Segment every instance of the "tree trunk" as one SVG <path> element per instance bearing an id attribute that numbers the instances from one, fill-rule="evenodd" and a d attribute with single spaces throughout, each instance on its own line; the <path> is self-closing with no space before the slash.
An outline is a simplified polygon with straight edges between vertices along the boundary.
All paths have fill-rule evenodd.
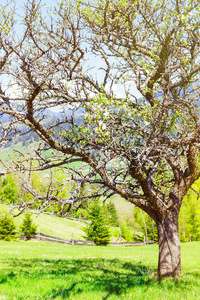
<path id="1" fill-rule="evenodd" d="M 178 229 L 178 216 L 172 217 L 169 216 L 169 213 L 167 213 L 165 219 L 161 222 L 157 224 L 158 232 L 159 252 L 158 271 L 158 275 L 159 279 L 160 279 L 164 277 L 173 277 L 177 279 L 180 277 L 181 267 L 180 243 L 180 241 Z"/>

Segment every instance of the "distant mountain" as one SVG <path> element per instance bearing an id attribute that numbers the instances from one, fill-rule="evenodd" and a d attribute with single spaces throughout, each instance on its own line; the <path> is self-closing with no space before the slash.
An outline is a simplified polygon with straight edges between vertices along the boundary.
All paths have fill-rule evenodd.
<path id="1" fill-rule="evenodd" d="M 84 109 L 80 108 L 74 111 L 69 109 L 65 111 L 65 115 L 63 112 L 59 111 L 53 111 L 53 109 L 49 109 L 47 108 L 43 113 L 39 113 L 38 117 L 39 116 L 42 116 L 42 114 L 46 116 L 47 117 L 53 118 L 57 118 L 61 119 L 65 117 L 66 115 L 69 119 L 71 117 L 74 112 L 74 118 L 79 118 L 81 119 L 83 115 L 84 111 Z M 0 116 L 0 121 L 3 123 L 9 122 L 10 120 L 10 116 L 7 114 L 2 114 L 4 115 Z"/>
<path id="2" fill-rule="evenodd" d="M 55 122 L 55 124 L 57 120 L 63 120 L 67 117 L 69 120 L 71 117 L 73 113 L 74 121 L 77 125 L 80 125 L 83 119 L 83 115 L 84 111 L 81 107 L 81 109 L 77 109 L 76 111 L 68 110 L 65 111 L 65 113 L 58 111 L 54 111 L 51 109 L 46 109 L 43 113 L 39 114 L 37 118 L 41 118 L 43 114 L 45 116 L 44 120 L 41 121 L 48 127 L 48 124 Z M 5 148 L 9 148 L 22 142 L 22 146 L 27 146 L 39 141 L 39 136 L 33 131 L 31 131 L 23 135 L 14 135 L 14 133 L 10 136 L 10 140 L 4 146 Z M 6 123 L 10 121 L 10 116 L 6 114 L 0 116 L 0 120 L 2 123 Z M 19 124 L 20 131 L 26 133 L 27 129 L 26 125 L 22 124 Z M 67 124 L 63 126 L 66 127 L 66 128 L 70 126 L 70 125 L 66 123 Z M 2 128 L 0 126 L 0 132 L 2 132 Z M 1 146 L 0 144 L 0 148 L 1 150 Z"/>

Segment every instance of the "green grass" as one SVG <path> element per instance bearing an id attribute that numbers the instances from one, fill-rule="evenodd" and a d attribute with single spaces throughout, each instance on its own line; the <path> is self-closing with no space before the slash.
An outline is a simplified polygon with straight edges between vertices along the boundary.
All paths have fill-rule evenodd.
<path id="1" fill-rule="evenodd" d="M 199 261 L 200 253 L 200 242 L 195 242 L 182 244 L 182 279 L 177 283 L 170 280 L 166 280 L 159 284 L 156 278 L 156 274 L 158 250 L 157 245 L 126 248 L 120 247 L 88 247 L 60 245 L 56 244 L 37 242 L 8 242 L 0 241 L 0 299 L 78 299 L 82 300 L 105 299 L 155 299 L 164 300 L 169 299 L 184 300 L 189 299 L 193 300 L 200 299 L 200 265 Z"/>

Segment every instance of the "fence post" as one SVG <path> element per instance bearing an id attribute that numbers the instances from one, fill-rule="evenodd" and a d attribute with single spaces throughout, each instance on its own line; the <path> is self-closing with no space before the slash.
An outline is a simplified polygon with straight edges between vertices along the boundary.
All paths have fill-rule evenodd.
<path id="1" fill-rule="evenodd" d="M 72 233 L 72 245 L 74 245 L 74 233 Z"/>

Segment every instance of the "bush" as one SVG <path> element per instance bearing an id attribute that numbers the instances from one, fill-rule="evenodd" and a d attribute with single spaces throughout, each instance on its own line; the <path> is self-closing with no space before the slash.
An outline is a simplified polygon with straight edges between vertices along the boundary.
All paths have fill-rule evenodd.
<path id="1" fill-rule="evenodd" d="M 13 217 L 9 216 L 11 215 L 6 214 L 5 216 L 1 217 L 0 218 L 0 239 L 2 239 L 8 241 L 9 241 L 15 238 L 15 233 L 16 227 L 14 223 Z"/>
<path id="2" fill-rule="evenodd" d="M 26 214 L 25 212 L 23 222 L 20 228 L 20 229 L 25 235 L 25 237 L 28 241 L 31 237 L 31 236 L 35 234 L 37 229 L 37 225 L 33 224 L 33 222 L 31 218 L 31 213 L 28 211 L 26 211 Z"/>
<path id="3" fill-rule="evenodd" d="M 4 178 L 2 182 L 0 182 L 0 198 L 2 203 L 19 203 L 19 194 L 18 189 L 15 183 L 14 179 L 11 174 L 9 174 Z"/>
<path id="4" fill-rule="evenodd" d="M 131 231 L 128 227 L 125 221 L 123 221 L 121 225 L 122 233 L 122 237 L 128 242 L 132 242 L 133 240 L 133 235 Z"/>
<path id="5" fill-rule="evenodd" d="M 88 219 L 92 221 L 92 223 L 87 225 L 87 227 L 83 229 L 87 235 L 87 239 L 94 242 L 97 245 L 105 245 L 109 244 L 110 240 L 110 232 L 108 227 L 104 225 L 107 223 L 104 215 L 104 211 L 103 208 L 99 205 L 95 203 L 91 208 L 89 212 Z"/>

